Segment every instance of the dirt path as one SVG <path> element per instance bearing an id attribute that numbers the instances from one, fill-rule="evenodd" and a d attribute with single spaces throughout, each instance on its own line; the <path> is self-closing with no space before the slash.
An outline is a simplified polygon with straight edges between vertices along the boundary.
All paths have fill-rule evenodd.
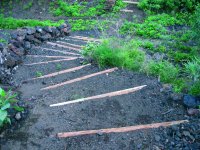
<path id="1" fill-rule="evenodd" d="M 5 139 L 2 145 L 2 150 L 25 150 L 48 149 L 55 150 L 60 149 L 78 150 L 82 149 L 86 150 L 97 149 L 132 149 L 140 147 L 150 149 L 156 145 L 155 138 L 156 134 L 165 133 L 165 128 L 141 130 L 132 132 L 88 135 L 61 139 L 54 136 L 58 133 L 63 132 L 86 130 L 112 128 L 130 126 L 142 124 L 157 123 L 167 121 L 181 120 L 184 119 L 184 111 L 178 106 L 173 108 L 173 113 L 164 113 L 172 108 L 171 103 L 168 102 L 165 94 L 160 93 L 161 86 L 155 78 L 145 76 L 141 74 L 119 69 L 108 68 L 103 70 L 90 64 L 84 64 L 79 51 L 81 47 L 85 45 L 88 40 L 94 40 L 99 38 L 91 38 L 89 33 L 86 32 L 82 33 L 75 33 L 69 37 L 65 37 L 57 40 L 57 42 L 50 42 L 36 48 L 32 49 L 22 65 L 18 69 L 14 79 L 16 84 L 20 86 L 21 98 L 28 106 L 30 110 L 28 117 L 22 124 L 20 128 L 12 134 L 5 135 Z M 50 105 L 67 101 L 94 96 L 140 86 L 148 85 L 142 89 L 125 95 L 109 97 L 72 104 L 55 107 L 50 107 Z M 81 36 L 88 37 L 81 40 Z M 51 46 L 57 44 L 59 46 Z"/>

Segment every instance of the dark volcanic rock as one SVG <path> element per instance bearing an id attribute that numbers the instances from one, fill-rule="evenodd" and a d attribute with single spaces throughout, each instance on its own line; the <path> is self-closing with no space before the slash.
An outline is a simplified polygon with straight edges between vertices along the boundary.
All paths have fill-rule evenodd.
<path id="1" fill-rule="evenodd" d="M 51 39 L 51 35 L 48 33 L 43 36 L 41 36 L 41 40 L 43 41 L 47 41 L 47 40 Z"/>
<path id="2" fill-rule="evenodd" d="M 183 99 L 183 102 L 186 107 L 190 108 L 194 108 L 198 106 L 199 104 L 200 106 L 200 99 L 199 101 L 198 97 L 195 97 L 191 95 L 185 95 Z"/>
<path id="3" fill-rule="evenodd" d="M 31 43 L 27 41 L 24 43 L 24 47 L 26 50 L 31 48 Z"/>
<path id="4" fill-rule="evenodd" d="M 34 34 L 36 31 L 36 29 L 34 28 L 27 28 L 26 30 L 28 31 L 26 31 L 28 35 Z"/>
<path id="5" fill-rule="evenodd" d="M 49 33 L 52 33 L 53 32 L 51 28 L 49 27 L 44 27 L 43 30 Z"/>

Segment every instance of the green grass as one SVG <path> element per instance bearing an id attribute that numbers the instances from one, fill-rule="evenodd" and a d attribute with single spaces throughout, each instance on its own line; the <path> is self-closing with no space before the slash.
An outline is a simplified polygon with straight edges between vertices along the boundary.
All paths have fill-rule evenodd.
<path id="1" fill-rule="evenodd" d="M 119 45 L 118 41 L 110 39 L 109 40 L 105 40 L 99 45 L 94 44 L 96 43 L 92 43 L 84 48 L 84 55 L 87 56 L 92 57 L 98 63 L 100 67 L 111 66 L 115 66 L 132 70 L 139 70 L 141 65 L 143 64 L 145 57 L 145 56 L 144 52 L 141 51 L 136 48 L 131 48 L 124 46 L 125 44 L 124 42 Z"/>
<path id="2" fill-rule="evenodd" d="M 10 17 L 6 18 L 1 15 L 0 16 L 0 28 L 3 29 L 15 29 L 23 27 L 28 27 L 43 26 L 58 26 L 64 23 L 64 20 L 61 20 L 57 22 L 54 22 L 49 20 L 39 21 L 41 20 L 27 19 L 17 19 Z"/>

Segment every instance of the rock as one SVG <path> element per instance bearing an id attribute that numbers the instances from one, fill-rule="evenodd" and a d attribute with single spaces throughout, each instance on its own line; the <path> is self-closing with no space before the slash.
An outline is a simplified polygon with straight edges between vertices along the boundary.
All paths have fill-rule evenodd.
<path id="1" fill-rule="evenodd" d="M 41 38 L 42 41 L 46 41 L 50 39 L 51 39 L 51 35 L 48 33 L 43 36 Z"/>
<path id="2" fill-rule="evenodd" d="M 158 143 L 159 142 L 161 138 L 160 137 L 159 135 L 155 135 L 155 139 Z"/>
<path id="3" fill-rule="evenodd" d="M 191 95 L 185 95 L 183 99 L 183 102 L 186 107 L 190 108 L 194 108 L 198 106 L 199 104 L 200 106 L 200 101 L 197 99 L 198 98 Z"/>
<path id="4" fill-rule="evenodd" d="M 116 0 L 106 0 L 104 9 L 108 11 L 112 10 L 112 9 L 115 4 Z"/>
<path id="5" fill-rule="evenodd" d="M 18 41 L 11 39 L 10 41 L 9 39 L 9 44 L 11 44 L 16 47 L 18 48 L 22 46 L 22 43 Z"/>
<path id="6" fill-rule="evenodd" d="M 20 120 L 21 118 L 21 113 L 19 111 L 17 114 L 16 112 L 15 118 L 16 120 Z"/>
<path id="7" fill-rule="evenodd" d="M 36 31 L 36 29 L 34 28 L 27 28 L 26 31 L 27 34 L 30 35 L 35 33 Z"/>
<path id="8" fill-rule="evenodd" d="M 181 93 L 171 93 L 170 95 L 170 99 L 171 99 L 176 102 L 178 102 L 182 101 L 184 95 Z"/>
<path id="9" fill-rule="evenodd" d="M 35 30 L 36 28 L 36 32 L 41 33 L 43 33 L 43 29 L 40 27 L 36 27 Z"/>
<path id="10" fill-rule="evenodd" d="M 187 110 L 188 115 L 196 115 L 200 114 L 200 110 L 198 109 L 191 108 Z"/>
<path id="11" fill-rule="evenodd" d="M 51 28 L 49 27 L 44 27 L 43 30 L 49 33 L 52 33 L 53 32 Z"/>
<path id="12" fill-rule="evenodd" d="M 165 93 L 170 92 L 172 91 L 172 85 L 168 84 L 163 84 L 161 90 L 160 88 L 160 92 L 167 92 Z"/>
<path id="13" fill-rule="evenodd" d="M 0 44 L 0 52 L 2 52 L 4 48 L 4 46 L 1 42 Z"/>
<path id="14" fill-rule="evenodd" d="M 17 33 L 12 33 L 10 34 L 11 38 L 12 39 L 17 39 L 18 35 Z"/>
<path id="15" fill-rule="evenodd" d="M 61 33 L 64 33 L 64 35 L 67 35 L 71 32 L 66 28 L 65 28 L 61 30 Z"/>
<path id="16" fill-rule="evenodd" d="M 163 59 L 167 56 L 165 54 L 161 53 L 157 53 L 159 52 L 155 53 L 154 53 L 153 57 L 152 55 L 153 59 L 154 59 L 158 61 L 164 60 Z"/>
<path id="17" fill-rule="evenodd" d="M 26 53 L 25 52 L 24 48 L 20 47 L 21 48 L 18 48 L 11 44 L 10 45 L 9 43 L 8 48 L 16 54 L 20 56 L 22 56 Z"/>
<path id="18" fill-rule="evenodd" d="M 27 41 L 24 43 L 24 48 L 26 49 L 30 49 L 31 47 L 31 43 Z"/>
<path id="19" fill-rule="evenodd" d="M 17 65 L 18 64 L 22 63 L 22 58 L 20 56 L 15 54 L 14 52 L 9 50 L 9 55 L 7 55 L 5 59 L 5 63 L 4 64 L 10 68 L 11 68 Z"/>

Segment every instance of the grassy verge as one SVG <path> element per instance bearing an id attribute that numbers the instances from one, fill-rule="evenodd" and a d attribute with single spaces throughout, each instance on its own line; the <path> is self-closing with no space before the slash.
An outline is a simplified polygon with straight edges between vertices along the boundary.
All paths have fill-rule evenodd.
<path id="1" fill-rule="evenodd" d="M 17 19 L 10 17 L 6 18 L 1 15 L 0 16 L 0 29 L 14 29 L 24 27 L 28 27 L 43 26 L 58 26 L 62 24 L 63 22 L 64 24 L 64 20 L 61 20 L 57 22 L 55 22 L 48 20 L 43 21 L 31 19 Z"/>

